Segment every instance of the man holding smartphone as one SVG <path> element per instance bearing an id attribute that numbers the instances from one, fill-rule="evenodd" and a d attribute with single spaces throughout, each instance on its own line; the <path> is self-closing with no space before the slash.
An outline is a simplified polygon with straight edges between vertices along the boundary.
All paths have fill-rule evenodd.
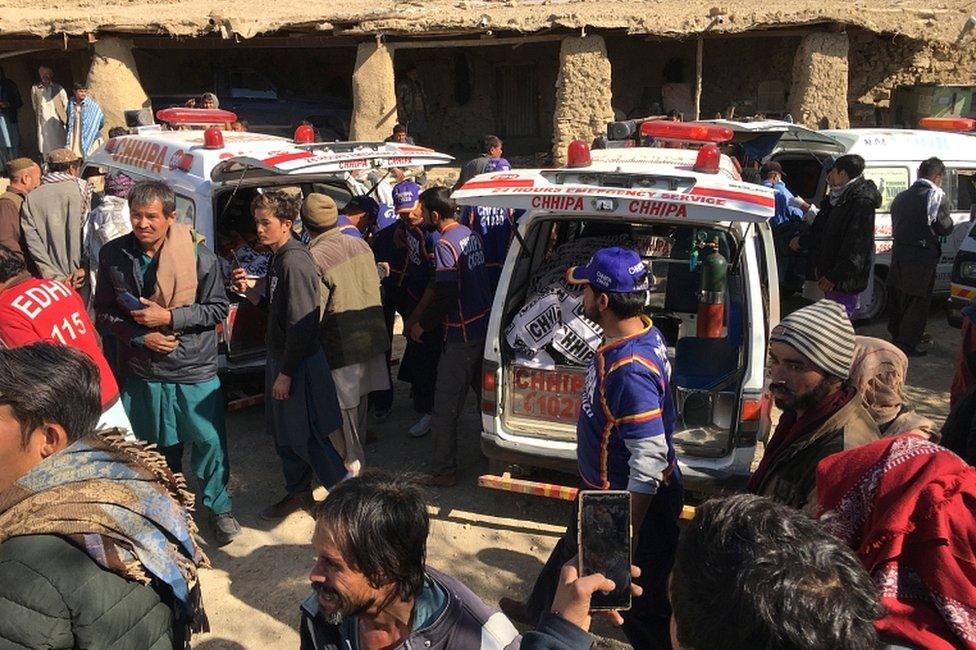
<path id="1" fill-rule="evenodd" d="M 584 316 L 601 326 L 605 339 L 589 365 L 577 430 L 578 466 L 584 490 L 628 490 L 631 494 L 633 564 L 641 569 L 641 577 L 635 581 L 644 591 L 624 616 L 623 630 L 635 648 L 670 648 L 669 622 L 671 613 L 667 592 L 667 579 L 672 566 L 679 532 L 677 522 L 682 507 L 683 495 L 672 437 L 676 411 L 670 389 L 670 366 L 663 337 L 643 313 L 649 287 L 649 270 L 634 250 L 615 247 L 598 250 L 586 266 L 569 268 L 566 279 L 572 284 L 584 285 Z M 575 514 L 564 537 L 559 541 L 538 578 L 527 604 L 503 597 L 500 608 L 511 618 L 533 624 L 551 605 L 563 565 L 577 553 L 577 524 Z"/>
<path id="2" fill-rule="evenodd" d="M 184 444 L 191 445 L 191 465 L 201 487 L 203 506 L 209 511 L 211 527 L 220 545 L 228 544 L 242 532 L 233 514 L 228 485 L 230 468 L 224 426 L 225 405 L 218 376 L 217 325 L 227 316 L 229 305 L 216 255 L 204 245 L 202 235 L 176 220 L 176 196 L 166 182 L 146 180 L 135 183 L 127 197 L 133 231 L 102 246 L 94 302 L 98 329 L 115 337 L 119 346 L 119 362 L 126 372 L 120 395 L 137 438 L 157 445 L 173 472 L 181 472 Z"/>

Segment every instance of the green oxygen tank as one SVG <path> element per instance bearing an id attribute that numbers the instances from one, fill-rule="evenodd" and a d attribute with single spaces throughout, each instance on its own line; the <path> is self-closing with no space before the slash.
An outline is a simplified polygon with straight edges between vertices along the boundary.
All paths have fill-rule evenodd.
<path id="1" fill-rule="evenodd" d="M 696 323 L 696 335 L 700 338 L 721 338 L 724 318 L 727 284 L 728 262 L 724 256 L 719 252 L 719 242 L 717 236 L 713 241 L 705 246 L 700 257 L 701 262 L 701 278 L 698 311 Z"/>

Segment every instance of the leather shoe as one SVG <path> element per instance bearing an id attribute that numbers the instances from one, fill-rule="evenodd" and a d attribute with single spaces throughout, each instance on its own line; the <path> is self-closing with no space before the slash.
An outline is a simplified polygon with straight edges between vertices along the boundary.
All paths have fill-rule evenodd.
<path id="1" fill-rule="evenodd" d="M 428 474 L 422 475 L 418 481 L 421 485 L 435 487 L 451 487 L 457 484 L 456 474 L 452 472 L 448 473 L 436 474 Z"/>
<path id="2" fill-rule="evenodd" d="M 288 495 L 264 510 L 259 515 L 261 519 L 273 521 L 283 519 L 294 512 L 301 509 L 309 510 L 314 506 L 315 501 L 311 491 L 307 491 Z"/>
<path id="3" fill-rule="evenodd" d="M 527 607 L 525 603 L 508 597 L 504 597 L 499 600 L 499 608 L 511 621 L 529 625 L 533 625 L 535 621 L 531 621 L 528 612 Z"/>

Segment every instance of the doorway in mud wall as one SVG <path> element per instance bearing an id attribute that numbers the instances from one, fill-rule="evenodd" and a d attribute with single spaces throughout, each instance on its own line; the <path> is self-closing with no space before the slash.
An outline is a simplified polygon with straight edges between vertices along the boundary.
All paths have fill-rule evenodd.
<path id="1" fill-rule="evenodd" d="M 540 113 L 538 83 L 535 66 L 531 64 L 500 64 L 495 66 L 496 116 L 496 133 L 504 140 L 532 140 L 540 137 L 539 113 Z"/>

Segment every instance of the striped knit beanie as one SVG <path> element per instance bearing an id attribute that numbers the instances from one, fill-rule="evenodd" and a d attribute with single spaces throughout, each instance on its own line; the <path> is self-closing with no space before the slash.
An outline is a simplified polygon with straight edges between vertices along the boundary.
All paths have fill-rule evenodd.
<path id="1" fill-rule="evenodd" d="M 770 342 L 776 341 L 790 345 L 806 357 L 809 361 L 828 374 L 845 380 L 849 377 L 855 349 L 855 333 L 843 306 L 836 302 L 828 299 L 823 299 L 815 303 L 789 314 L 774 328 L 770 337 Z"/>

